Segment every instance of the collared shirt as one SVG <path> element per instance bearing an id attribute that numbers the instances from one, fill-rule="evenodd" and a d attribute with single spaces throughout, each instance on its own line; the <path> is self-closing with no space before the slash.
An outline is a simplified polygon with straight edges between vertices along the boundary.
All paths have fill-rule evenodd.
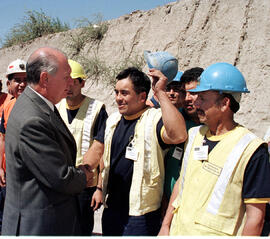
<path id="1" fill-rule="evenodd" d="M 54 110 L 54 104 L 46 98 L 33 89 L 31 86 L 26 86 L 28 87 L 34 92 L 42 99 L 45 101 L 52 110 L 53 112 Z"/>

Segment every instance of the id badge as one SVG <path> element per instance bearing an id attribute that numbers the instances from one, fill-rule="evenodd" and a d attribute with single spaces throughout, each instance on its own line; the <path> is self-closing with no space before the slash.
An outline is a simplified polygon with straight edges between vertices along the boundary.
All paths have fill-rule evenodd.
<path id="1" fill-rule="evenodd" d="M 194 148 L 194 159 L 197 160 L 208 160 L 208 145 L 203 145 L 205 146 L 199 146 Z"/>
<path id="2" fill-rule="evenodd" d="M 126 148 L 125 158 L 130 159 L 134 161 L 136 161 L 138 158 L 138 153 L 137 151 L 134 147 L 128 146 Z"/>
<path id="3" fill-rule="evenodd" d="M 217 176 L 219 176 L 221 174 L 222 168 L 212 163 L 205 161 L 203 163 L 203 169 Z"/>
<path id="4" fill-rule="evenodd" d="M 172 156 L 178 160 L 180 160 L 182 158 L 183 150 L 183 149 L 179 147 L 175 147 L 174 151 Z"/>

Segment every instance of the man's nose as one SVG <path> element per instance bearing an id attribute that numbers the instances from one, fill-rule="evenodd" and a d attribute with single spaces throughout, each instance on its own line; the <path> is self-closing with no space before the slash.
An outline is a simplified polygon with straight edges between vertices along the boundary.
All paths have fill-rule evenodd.
<path id="1" fill-rule="evenodd" d="M 68 81 L 68 86 L 73 86 L 74 84 L 74 80 L 70 77 Z"/>
<path id="2" fill-rule="evenodd" d="M 19 85 L 22 86 L 26 86 L 27 84 L 28 83 L 24 80 L 23 80 L 19 82 Z"/>
<path id="3" fill-rule="evenodd" d="M 169 93 L 172 95 L 174 95 L 174 93 L 175 93 L 173 89 L 170 89 Z"/>
<path id="4" fill-rule="evenodd" d="M 118 94 L 115 94 L 115 97 L 116 101 L 121 101 L 122 100 L 122 96 L 119 92 Z"/>
<path id="5" fill-rule="evenodd" d="M 185 98 L 186 101 L 191 100 L 191 97 L 189 96 L 191 96 L 189 92 L 187 90 Z"/>

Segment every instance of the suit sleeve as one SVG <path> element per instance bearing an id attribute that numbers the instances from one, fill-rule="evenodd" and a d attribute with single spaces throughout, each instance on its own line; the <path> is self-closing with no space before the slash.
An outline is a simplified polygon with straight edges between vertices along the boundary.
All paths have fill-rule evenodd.
<path id="1" fill-rule="evenodd" d="M 31 173 L 43 184 L 49 188 L 62 193 L 71 194 L 79 193 L 86 187 L 86 176 L 82 170 L 78 169 L 71 164 L 72 160 L 70 152 L 61 147 L 59 133 L 51 124 L 40 118 L 31 118 L 23 127 L 19 135 L 19 151 L 23 162 Z M 68 149 L 68 145 L 64 145 L 67 149 Z"/>

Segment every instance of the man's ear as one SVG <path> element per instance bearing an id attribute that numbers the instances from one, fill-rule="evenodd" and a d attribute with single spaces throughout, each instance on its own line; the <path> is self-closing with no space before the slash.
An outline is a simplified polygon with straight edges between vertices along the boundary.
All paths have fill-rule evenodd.
<path id="1" fill-rule="evenodd" d="M 221 106 L 221 110 L 224 111 L 230 109 L 230 103 L 231 105 L 230 98 L 226 97 L 225 96 L 222 100 Z"/>
<path id="2" fill-rule="evenodd" d="M 144 102 L 147 100 L 146 92 L 141 92 L 140 94 L 139 101 Z"/>
<path id="3" fill-rule="evenodd" d="M 41 72 L 40 77 L 40 82 L 39 82 L 41 87 L 44 88 L 45 87 L 46 89 L 48 82 L 48 73 L 46 72 Z"/>
<path id="4" fill-rule="evenodd" d="M 81 85 L 82 89 L 85 85 L 85 80 L 82 80 Z"/>
<path id="5" fill-rule="evenodd" d="M 11 82 L 12 81 L 8 80 L 6 82 L 7 89 L 9 94 L 12 94 L 11 89 L 10 90 L 11 86 Z"/>

